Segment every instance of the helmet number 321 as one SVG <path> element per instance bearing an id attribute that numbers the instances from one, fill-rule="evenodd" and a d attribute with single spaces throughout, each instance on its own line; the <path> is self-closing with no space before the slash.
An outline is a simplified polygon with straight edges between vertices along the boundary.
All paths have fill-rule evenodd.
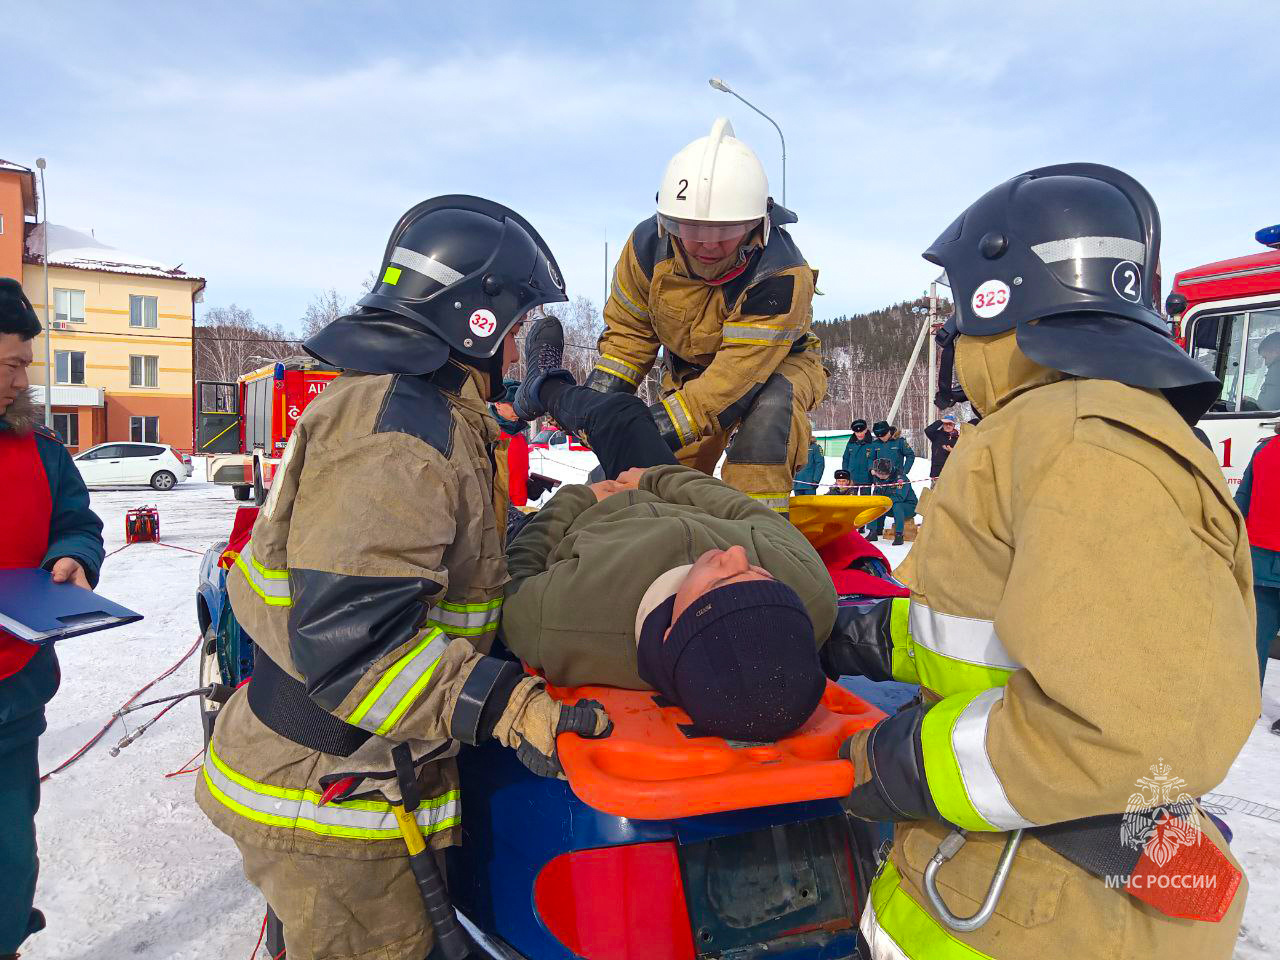
<path id="1" fill-rule="evenodd" d="M 974 293 L 971 306 L 976 317 L 987 319 L 998 315 L 1006 309 L 1010 298 L 1010 289 L 1003 281 L 992 279 L 981 284 Z"/>
<path id="2" fill-rule="evenodd" d="M 496 315 L 487 309 L 478 309 L 472 313 L 469 319 L 469 325 L 472 332 L 481 337 L 489 337 L 495 332 L 497 325 Z"/>

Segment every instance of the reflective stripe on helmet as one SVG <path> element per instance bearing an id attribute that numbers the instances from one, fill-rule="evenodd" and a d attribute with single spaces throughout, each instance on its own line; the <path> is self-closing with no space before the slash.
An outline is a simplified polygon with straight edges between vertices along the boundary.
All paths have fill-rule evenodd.
<path id="1" fill-rule="evenodd" d="M 452 639 L 435 626 L 428 626 L 417 638 L 412 649 L 388 668 L 347 718 L 347 722 L 361 727 L 381 736 L 389 732 L 419 697 L 429 684 L 439 660 Z"/>
<path id="2" fill-rule="evenodd" d="M 622 379 L 632 386 L 638 386 L 640 377 L 640 369 L 620 358 L 608 355 L 601 355 L 593 368 L 615 377 Z"/>
<path id="3" fill-rule="evenodd" d="M 1141 264 L 1144 260 L 1146 249 L 1144 242 L 1127 238 L 1099 236 L 1085 236 L 1045 242 L 1032 245 L 1031 249 L 1046 265 L 1066 260 L 1100 259 L 1131 260 Z"/>
<path id="4" fill-rule="evenodd" d="M 287 829 L 297 829 L 327 837 L 367 840 L 398 840 L 402 835 L 388 803 L 368 800 L 352 800 L 321 805 L 321 795 L 311 790 L 283 788 L 255 781 L 232 769 L 219 757 L 211 743 L 208 750 L 208 760 L 203 767 L 203 779 L 213 798 L 237 814 L 260 824 Z M 424 799 L 414 816 L 424 833 L 429 835 L 460 824 L 460 794 L 456 789 L 437 797 Z"/>
<path id="5" fill-rule="evenodd" d="M 244 544 L 244 546 L 235 560 L 235 565 L 240 570 L 251 589 L 268 605 L 288 607 L 292 605 L 291 595 L 287 569 L 274 569 L 265 567 L 254 558 L 252 551 L 252 539 Z"/>
<path id="6" fill-rule="evenodd" d="M 988 754 L 986 744 L 988 724 L 993 709 L 1003 701 L 1004 689 L 1000 687 L 945 697 L 925 713 L 921 725 L 920 740 L 929 791 L 943 819 L 965 829 L 988 831 L 1017 829 L 1035 825 L 1020 815 L 1010 802 Z"/>
<path id="7" fill-rule="evenodd" d="M 910 604 L 910 632 L 916 672 L 922 685 L 943 697 L 965 692 L 1003 686 L 1011 674 L 1022 667 L 1005 649 L 998 639 L 992 621 L 940 613 L 917 601 Z"/>
<path id="8" fill-rule="evenodd" d="M 870 960 L 993 960 L 990 956 L 972 948 L 955 938 L 923 907 L 917 903 L 901 886 L 901 878 L 893 862 L 890 858 L 884 862 L 880 871 L 873 881 L 869 897 L 860 922 L 860 930 L 870 949 Z"/>
<path id="9" fill-rule="evenodd" d="M 444 286 L 449 286 L 463 279 L 465 275 L 439 261 L 407 248 L 396 246 L 389 259 L 391 263 L 406 267 L 435 281 Z"/>

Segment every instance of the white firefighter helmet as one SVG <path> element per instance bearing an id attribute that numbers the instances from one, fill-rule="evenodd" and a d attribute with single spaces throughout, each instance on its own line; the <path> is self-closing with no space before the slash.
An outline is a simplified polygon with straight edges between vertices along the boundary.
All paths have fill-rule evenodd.
<path id="1" fill-rule="evenodd" d="M 697 138 L 675 154 L 665 171 L 657 197 L 657 211 L 660 228 L 688 240 L 716 241 L 741 233 L 763 220 L 764 242 L 768 242 L 768 182 L 764 168 L 754 151 L 735 136 L 729 119 L 722 117 L 716 119 L 708 136 Z"/>

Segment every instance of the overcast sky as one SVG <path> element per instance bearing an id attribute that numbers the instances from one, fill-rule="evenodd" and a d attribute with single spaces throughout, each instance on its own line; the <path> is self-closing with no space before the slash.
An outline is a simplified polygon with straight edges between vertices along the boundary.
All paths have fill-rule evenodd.
<path id="1" fill-rule="evenodd" d="M 379 262 L 388 232 L 404 209 L 430 195 L 467 191 L 508 203 L 532 221 L 555 250 L 572 293 L 601 299 L 606 237 L 612 259 L 631 228 L 651 213 L 658 179 L 670 155 L 725 114 L 767 165 L 774 197 L 782 198 L 780 149 L 773 127 L 706 81 L 716 74 L 777 119 L 787 137 L 787 200 L 801 218 L 792 233 L 821 276 L 818 319 L 919 295 L 934 274 L 918 255 L 968 203 L 994 184 L 1037 165 L 1085 159 L 1119 166 L 1148 185 L 1163 212 L 1165 272 L 1259 250 L 1252 232 L 1280 219 L 1280 3 L 1273 0 L 926 3 L 810 2 L 472 3 L 51 3 L 14 6 L 0 22 L 1 158 L 31 165 L 45 155 L 51 220 L 94 229 L 99 240 L 208 277 L 205 307 L 235 302 L 267 321 L 293 326 L 314 293 L 330 285 L 351 296 Z"/>

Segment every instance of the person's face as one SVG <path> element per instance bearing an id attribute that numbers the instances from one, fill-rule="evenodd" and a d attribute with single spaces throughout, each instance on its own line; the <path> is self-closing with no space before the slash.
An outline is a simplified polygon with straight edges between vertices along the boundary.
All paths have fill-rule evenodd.
<path id="1" fill-rule="evenodd" d="M 1272 347 L 1259 349 L 1260 354 L 1265 363 L 1270 366 L 1280 358 L 1280 348 Z"/>
<path id="2" fill-rule="evenodd" d="M 523 325 L 523 319 L 515 324 L 504 339 L 502 346 L 502 368 L 504 375 L 519 361 L 519 349 L 516 343 L 516 337 Z"/>
<path id="3" fill-rule="evenodd" d="M 744 547 L 736 545 L 725 550 L 712 549 L 699 556 L 676 591 L 672 619 L 673 623 L 696 601 L 711 590 L 732 584 L 757 580 L 770 580 L 775 579 L 767 571 L 750 563 Z"/>
<path id="4" fill-rule="evenodd" d="M 21 338 L 18 334 L 0 334 L 0 417 L 4 414 L 16 399 L 18 395 L 28 389 L 29 383 L 27 370 L 33 360 L 32 342 Z"/>
<path id="5" fill-rule="evenodd" d="M 864 429 L 854 431 L 854 435 L 857 439 L 862 440 L 867 436 L 868 431 L 865 427 Z"/>
<path id="6" fill-rule="evenodd" d="M 835 485 L 843 488 L 851 486 L 851 481 L 849 478 L 841 477 L 835 479 Z"/>
<path id="7" fill-rule="evenodd" d="M 507 402 L 494 402 L 494 406 L 503 419 L 514 421 L 518 419 L 512 404 Z"/>
<path id="8" fill-rule="evenodd" d="M 943 421 L 943 426 L 946 431 L 953 433 L 957 431 L 957 426 L 954 422 L 948 421 Z"/>
<path id="9" fill-rule="evenodd" d="M 892 436 L 891 431 L 887 431 L 876 435 L 877 439 L 883 441 L 887 441 Z"/>
<path id="10" fill-rule="evenodd" d="M 751 230 L 747 227 L 742 233 L 719 240 L 709 241 L 680 239 L 680 241 L 689 259 L 692 270 L 699 276 L 705 279 L 715 279 L 729 270 L 737 261 L 739 250 Z"/>

